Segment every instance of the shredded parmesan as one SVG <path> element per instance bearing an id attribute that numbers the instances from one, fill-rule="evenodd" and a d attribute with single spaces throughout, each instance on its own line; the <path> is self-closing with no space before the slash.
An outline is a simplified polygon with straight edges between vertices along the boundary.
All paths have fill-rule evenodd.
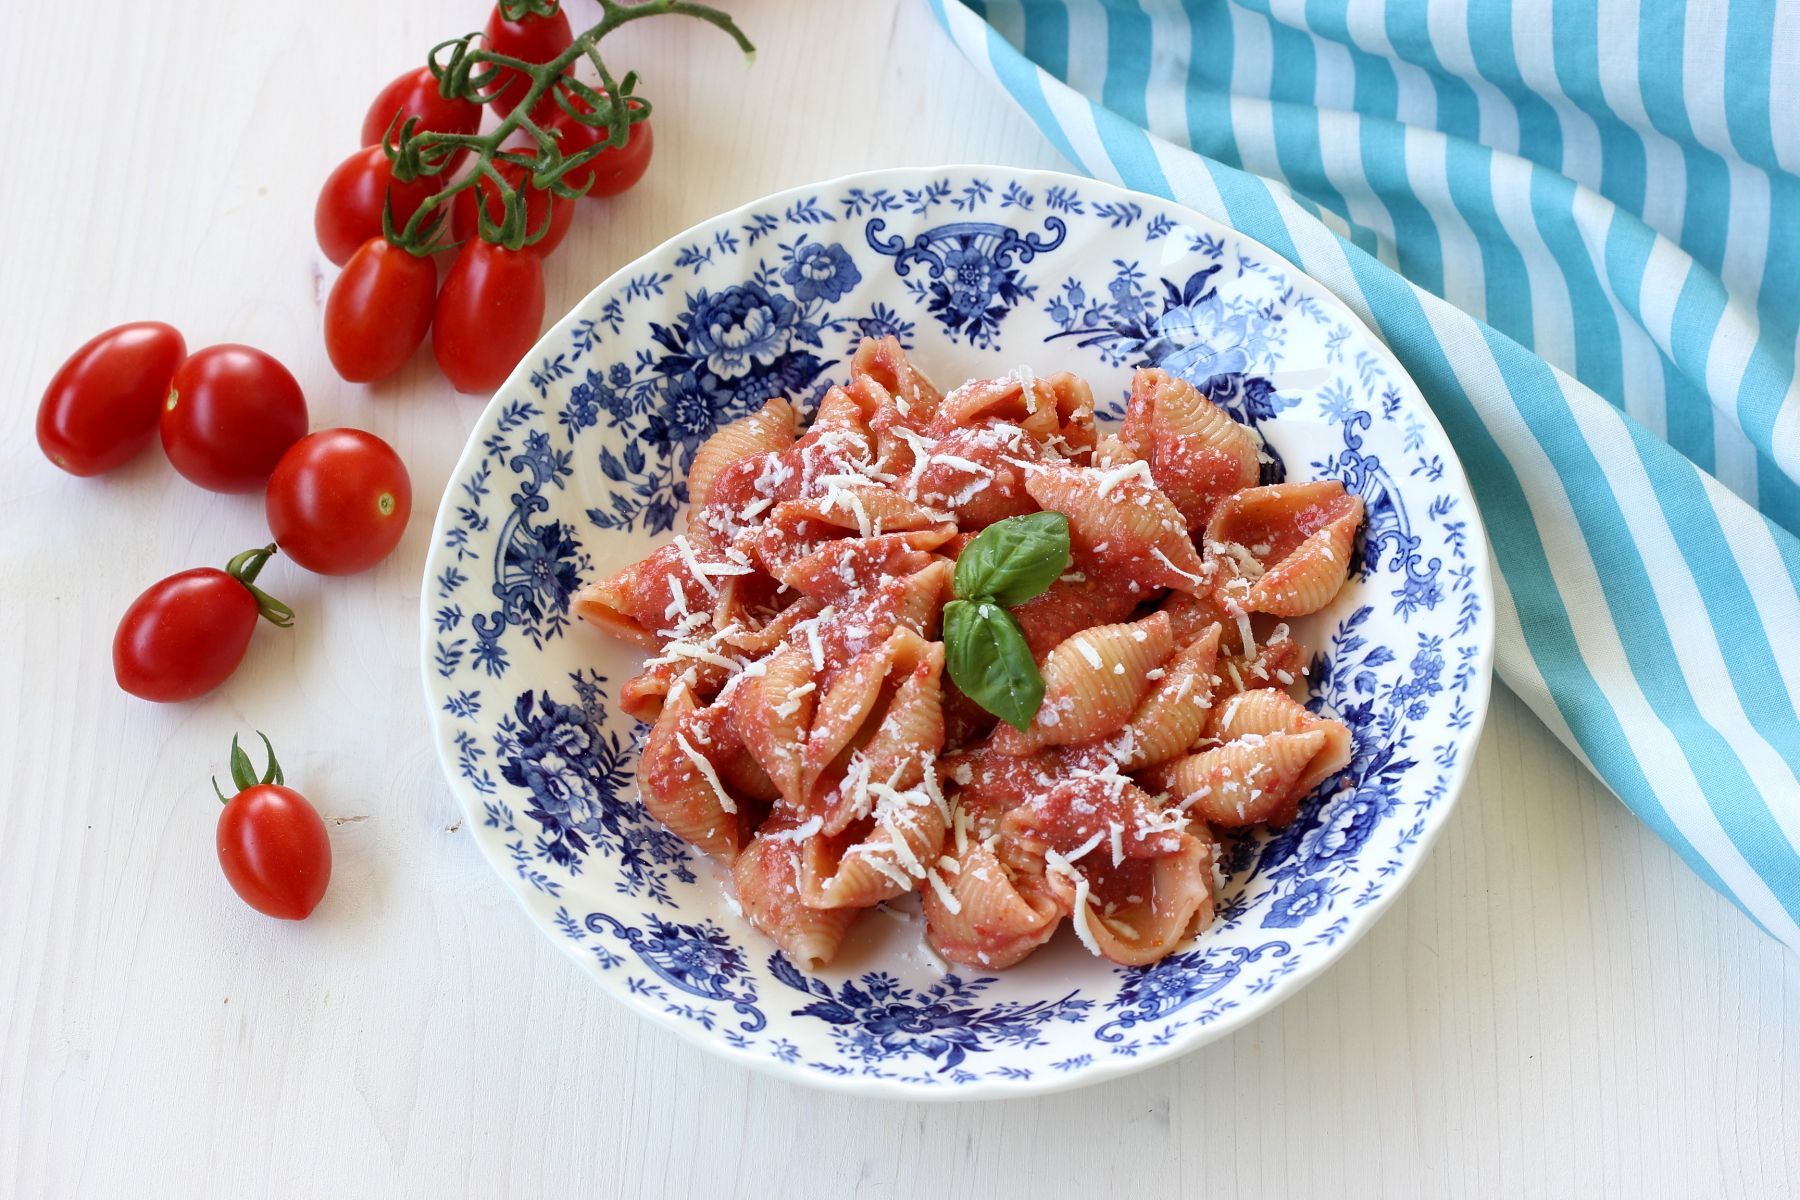
<path id="1" fill-rule="evenodd" d="M 1152 556 L 1159 560 L 1170 570 L 1182 577 L 1198 583 L 1203 581 L 1200 575 L 1183 570 L 1175 565 L 1159 547 L 1152 549 Z"/>
<path id="2" fill-rule="evenodd" d="M 1079 637 L 1074 640 L 1075 647 L 1092 668 L 1097 669 L 1102 668 L 1103 660 L 1096 650 L 1089 644 L 1085 637 Z"/>
<path id="3" fill-rule="evenodd" d="M 764 835 L 767 840 L 772 841 L 801 842 L 819 833 L 822 828 L 822 816 L 814 815 L 804 822 L 792 828 Z"/>
<path id="4" fill-rule="evenodd" d="M 1113 865 L 1117 868 L 1122 862 L 1124 857 L 1123 844 L 1123 827 L 1121 823 L 1114 821 L 1109 823 L 1109 839 Z"/>
<path id="5" fill-rule="evenodd" d="M 956 897 L 935 868 L 927 873 L 926 877 L 940 901 L 951 914 L 959 914 L 962 909 L 961 903 Z"/>
<path id="6" fill-rule="evenodd" d="M 712 764 L 692 746 L 681 732 L 677 731 L 675 737 L 678 746 L 714 791 L 719 801 L 720 807 L 725 813 L 737 813 L 736 803 L 725 790 Z"/>
<path id="7" fill-rule="evenodd" d="M 1100 481 L 1097 490 L 1097 496 L 1105 497 L 1113 488 L 1131 477 L 1138 477 L 1145 485 L 1153 485 L 1149 464 L 1141 460 L 1134 460 L 1128 464 L 1107 471 Z"/>

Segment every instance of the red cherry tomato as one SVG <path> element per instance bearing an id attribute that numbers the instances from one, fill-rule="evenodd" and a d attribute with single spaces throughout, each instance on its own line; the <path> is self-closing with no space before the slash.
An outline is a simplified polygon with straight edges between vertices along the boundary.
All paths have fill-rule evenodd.
<path id="1" fill-rule="evenodd" d="M 175 372 L 160 419 L 161 439 L 168 457 L 179 473 L 202 488 L 231 494 L 259 489 L 287 449 L 304 435 L 308 424 L 305 397 L 293 376 L 272 356 L 249 346 L 225 344 L 196 351 Z"/>
<path id="2" fill-rule="evenodd" d="M 268 750 L 268 766 L 260 780 L 234 736 L 231 754 L 231 775 L 238 790 L 229 799 L 213 784 L 223 804 L 214 838 L 221 867 L 231 887 L 247 905 L 268 916 L 291 920 L 303 920 L 314 910 L 328 888 L 331 872 L 331 848 L 326 828 L 316 809 L 298 792 L 285 786 L 284 776 L 267 737 L 259 734 Z"/>
<path id="3" fill-rule="evenodd" d="M 487 51 L 535 64 L 550 62 L 573 43 L 573 34 L 568 18 L 559 6 L 551 16 L 545 17 L 528 13 L 517 21 L 507 19 L 497 3 L 484 29 Z M 501 67 L 498 79 L 487 93 L 495 97 L 489 102 L 501 117 L 508 116 L 524 97 L 530 81 L 517 70 Z"/>
<path id="4" fill-rule="evenodd" d="M 469 100 L 444 98 L 430 67 L 426 66 L 406 72 L 388 84 L 377 95 L 363 120 L 360 143 L 365 146 L 379 145 L 392 127 L 396 132 L 408 118 L 419 117 L 418 130 L 466 135 L 475 134 L 481 122 L 481 106 Z"/>
<path id="5" fill-rule="evenodd" d="M 442 371 L 456 389 L 466 393 L 482 393 L 496 390 L 537 341 L 544 314 L 545 295 L 540 258 L 526 251 L 512 251 L 478 240 L 463 245 L 440 291 L 434 316 L 433 351 Z"/>
<path id="6" fill-rule="evenodd" d="M 422 176 L 406 184 L 395 181 L 392 164 L 383 148 L 374 144 L 356 152 L 335 168 L 324 184 L 315 207 L 315 233 L 321 249 L 333 263 L 342 266 L 368 239 L 383 236 L 383 206 L 391 195 L 392 218 L 397 231 L 402 228 L 424 202 L 442 189 L 442 176 Z"/>
<path id="7" fill-rule="evenodd" d="M 255 578 L 276 548 L 272 545 L 237 555 L 225 570 L 202 568 L 181 572 L 153 584 L 130 605 L 117 628 L 113 644 L 115 678 L 122 690 L 146 700 L 172 702 L 193 699 L 213 690 L 227 679 L 241 662 L 260 616 L 283 628 L 292 624 L 293 611 L 254 586 Z"/>
<path id="8" fill-rule="evenodd" d="M 635 185 L 647 171 L 654 147 L 654 139 L 649 118 L 631 124 L 625 146 L 607 148 L 591 161 L 591 167 L 578 169 L 563 177 L 571 187 L 582 188 L 591 176 L 593 185 L 587 187 L 586 195 L 598 197 L 619 195 Z M 572 156 L 606 140 L 610 134 L 606 126 L 591 126 L 583 123 L 561 107 L 552 95 L 540 102 L 541 126 L 558 140 L 560 150 L 566 156 Z M 568 99 L 580 113 L 592 113 L 595 108 L 579 95 L 569 95 Z M 636 100 L 627 100 L 628 108 L 642 108 Z"/>
<path id="9" fill-rule="evenodd" d="M 281 549 L 296 563 L 318 574 L 345 575 L 367 570 L 386 557 L 400 541 L 411 511 L 410 479 L 402 460 L 384 440 L 362 430 L 332 429 L 311 434 L 294 445 L 282 459 L 270 479 L 265 504 L 269 527 Z"/>
<path id="10" fill-rule="evenodd" d="M 559 197 L 548 191 L 527 184 L 525 193 L 526 213 L 525 217 L 528 236 L 548 227 L 540 238 L 524 248 L 542 258 L 547 258 L 564 239 L 574 219 L 575 205 L 573 198 Z M 475 198 L 478 191 L 485 204 L 488 218 L 497 225 L 504 217 L 504 201 L 500 190 L 489 176 L 483 174 L 474 186 L 457 194 L 452 207 L 452 236 L 459 242 L 466 242 L 479 237 Z M 502 160 L 495 167 L 506 180 L 508 190 L 515 190 L 530 177 L 530 169 L 519 164 Z"/>
<path id="11" fill-rule="evenodd" d="M 437 290 L 437 264 L 429 257 L 418 257 L 380 237 L 372 238 L 356 252 L 332 286 L 324 313 L 324 340 L 330 360 L 341 377 L 352 382 L 374 382 L 396 374 L 423 342 L 429 329 Z"/>
<path id="12" fill-rule="evenodd" d="M 185 355 L 185 342 L 177 329 L 157 321 L 125 324 L 99 334 L 76 351 L 56 373 L 45 392 L 38 411 L 36 428 L 39 446 L 54 464 L 77 476 L 95 475 L 114 469 L 138 454 L 155 437 L 158 418 L 171 378 Z"/>

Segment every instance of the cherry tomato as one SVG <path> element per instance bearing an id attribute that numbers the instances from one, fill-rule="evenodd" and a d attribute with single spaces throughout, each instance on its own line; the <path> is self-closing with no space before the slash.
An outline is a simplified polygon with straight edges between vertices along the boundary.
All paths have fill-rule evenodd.
<path id="1" fill-rule="evenodd" d="M 512 251 L 478 240 L 463 245 L 440 291 L 434 316 L 433 351 L 442 371 L 456 389 L 466 393 L 490 392 L 499 387 L 537 341 L 545 309 L 545 293 L 540 259 L 527 251 Z"/>
<path id="2" fill-rule="evenodd" d="M 429 257 L 418 257 L 380 237 L 371 238 L 356 252 L 332 286 L 324 313 L 324 340 L 330 360 L 341 377 L 352 382 L 375 382 L 398 372 L 424 340 L 429 329 L 437 290 L 437 264 Z"/>
<path id="3" fill-rule="evenodd" d="M 392 164 L 382 146 L 372 145 L 356 152 L 335 168 L 324 184 L 315 207 L 315 233 L 321 249 L 333 263 L 342 266 L 368 239 L 383 236 L 383 206 L 391 195 L 392 218 L 397 231 L 402 228 L 424 202 L 442 189 L 443 176 L 422 176 L 406 184 L 394 180 Z"/>
<path id="4" fill-rule="evenodd" d="M 385 441 L 365 431 L 339 428 L 314 433 L 295 444 L 282 459 L 270 479 L 265 504 L 269 528 L 283 551 L 296 563 L 317 574 L 346 575 L 368 569 L 386 557 L 400 541 L 411 512 L 411 482 L 402 460 Z"/>
<path id="5" fill-rule="evenodd" d="M 157 321 L 125 324 L 99 334 L 76 351 L 55 374 L 44 394 L 37 415 L 37 439 L 42 450 L 53 463 L 76 476 L 91 476 L 114 469 L 135 456 L 155 437 L 158 417 L 172 377 L 185 355 L 185 342 L 177 329 Z"/>
<path id="6" fill-rule="evenodd" d="M 429 65 L 406 72 L 388 84 L 377 95 L 363 120 L 360 143 L 365 146 L 379 145 L 392 127 L 397 132 L 408 118 L 418 117 L 418 130 L 466 135 L 475 134 L 481 123 L 481 106 L 467 99 L 445 99 Z"/>
<path id="7" fill-rule="evenodd" d="M 331 848 L 326 828 L 317 811 L 299 792 L 285 786 L 284 775 L 266 736 L 259 733 L 268 752 L 268 766 L 260 779 L 234 736 L 230 758 L 232 778 L 237 791 L 228 799 L 214 781 L 215 790 L 223 804 L 215 834 L 216 851 L 225 877 L 238 896 L 256 911 L 278 919 L 302 920 L 312 913 L 328 888 L 331 872 Z"/>
<path id="8" fill-rule="evenodd" d="M 535 64 L 550 62 L 573 43 L 573 33 L 567 16 L 559 7 L 548 18 L 528 13 L 517 21 L 507 19 L 497 3 L 484 29 L 488 51 Z M 501 67 L 498 79 L 489 92 L 494 98 L 489 102 L 501 117 L 508 116 L 523 98 L 529 86 L 529 80 L 516 70 Z"/>
<path id="9" fill-rule="evenodd" d="M 196 351 L 175 372 L 159 421 L 164 450 L 179 473 L 202 488 L 227 493 L 253 492 L 263 484 L 285 451 L 307 432 L 307 411 L 304 396 L 293 376 L 272 356 L 249 346 L 225 344 Z"/>
<path id="10" fill-rule="evenodd" d="M 646 118 L 629 126 L 627 143 L 621 147 L 608 147 L 591 161 L 591 167 L 579 169 L 563 176 L 571 187 L 581 188 L 591 176 L 593 181 L 584 194 L 597 197 L 616 196 L 634 186 L 646 172 L 654 149 L 654 139 L 650 121 Z M 583 123 L 561 107 L 553 97 L 547 95 L 538 108 L 543 114 L 539 124 L 557 140 L 564 156 L 572 156 L 608 139 L 610 131 L 604 126 L 591 126 Z M 584 97 L 571 94 L 567 97 L 579 112 L 590 113 L 595 109 Z M 627 100 L 628 108 L 642 108 L 636 100 Z"/>
<path id="11" fill-rule="evenodd" d="M 547 258 L 564 239 L 574 218 L 575 204 L 573 198 L 559 197 L 548 191 L 527 184 L 525 195 L 526 211 L 525 218 L 528 235 L 534 235 L 548 223 L 548 227 L 540 238 L 524 248 L 542 258 Z M 481 193 L 489 220 L 497 224 L 504 218 L 504 201 L 500 190 L 489 176 L 483 174 L 474 186 L 457 194 L 452 207 L 452 236 L 459 242 L 466 242 L 479 237 L 475 203 L 476 192 Z M 514 162 L 503 160 L 495 164 L 497 171 L 506 179 L 508 190 L 515 190 L 530 177 L 530 169 Z"/>
<path id="12" fill-rule="evenodd" d="M 238 554 L 224 570 L 201 568 L 181 572 L 157 582 L 135 599 L 122 618 L 112 643 L 115 677 L 122 690 L 144 699 L 161 702 L 185 701 L 203 695 L 223 683 L 241 662 L 260 616 L 283 628 L 292 625 L 293 611 L 254 586 L 255 578 L 277 547 L 272 545 Z"/>

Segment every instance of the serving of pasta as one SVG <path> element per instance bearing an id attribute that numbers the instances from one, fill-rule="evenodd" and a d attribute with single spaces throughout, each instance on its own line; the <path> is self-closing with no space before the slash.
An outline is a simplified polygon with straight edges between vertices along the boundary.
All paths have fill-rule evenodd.
<path id="1" fill-rule="evenodd" d="M 1089 386 L 1075 375 L 1016 372 L 939 391 L 889 338 L 862 342 L 845 384 L 826 391 L 808 425 L 783 397 L 720 429 L 693 455 L 685 529 L 651 556 L 582 589 L 573 606 L 589 623 L 650 653 L 620 694 L 621 707 L 648 726 L 636 777 L 648 813 L 728 869 L 741 913 L 806 972 L 830 963 L 861 914 L 916 892 L 930 949 L 948 961 L 988 971 L 1019 963 L 1066 925 L 1091 953 L 1130 966 L 1161 960 L 1213 919 L 1222 831 L 1292 822 L 1303 799 L 1351 762 L 1350 729 L 1302 703 L 1309 659 L 1286 623 L 1327 606 L 1346 582 L 1364 504 L 1335 481 L 1262 485 L 1263 442 L 1178 376 L 1138 369 L 1120 428 L 1100 430 Z"/>

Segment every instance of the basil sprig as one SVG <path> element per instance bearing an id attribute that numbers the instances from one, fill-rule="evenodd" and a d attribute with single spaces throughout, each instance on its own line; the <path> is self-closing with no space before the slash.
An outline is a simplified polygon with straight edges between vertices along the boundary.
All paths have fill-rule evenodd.
<path id="1" fill-rule="evenodd" d="M 1007 609 L 1043 593 L 1068 567 L 1070 560 L 1068 520 L 1060 513 L 1044 512 L 1006 519 L 989 526 L 965 547 L 958 559 L 953 578 L 954 599 L 943 610 L 943 629 L 947 667 L 955 684 L 982 707 L 1021 731 L 1027 728 L 1043 700 L 1045 685 L 1021 629 Z"/>

